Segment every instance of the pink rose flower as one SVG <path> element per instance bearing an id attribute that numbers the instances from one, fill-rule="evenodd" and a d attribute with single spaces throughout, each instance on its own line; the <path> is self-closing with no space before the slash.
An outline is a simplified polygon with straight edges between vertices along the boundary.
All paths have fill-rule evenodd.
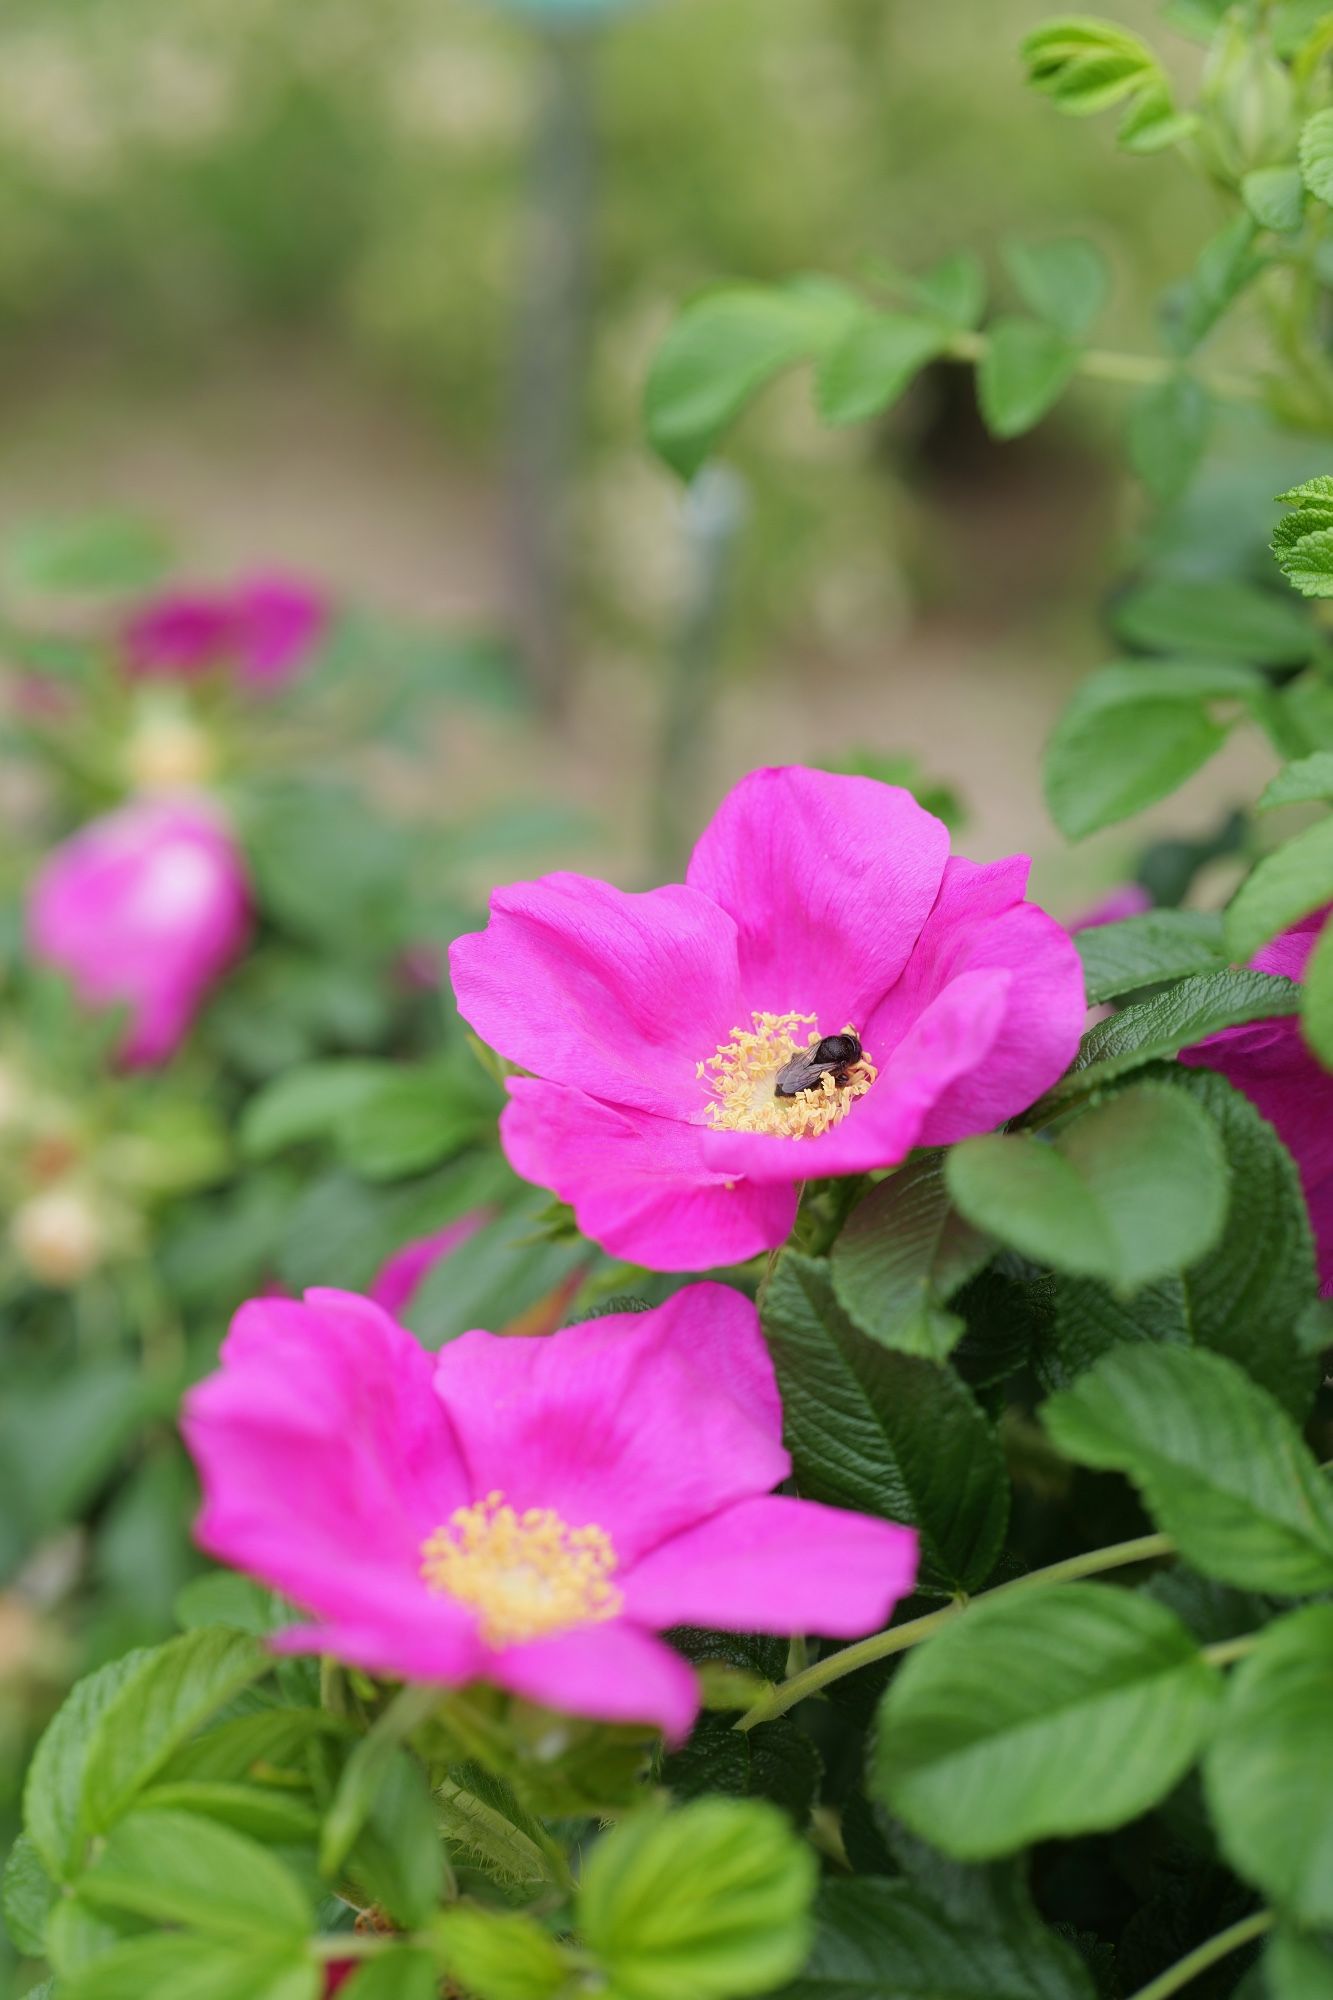
<path id="1" fill-rule="evenodd" d="M 279 1651 L 326 1653 L 375 1674 L 452 1686 L 483 1679 L 545 1706 L 609 1721 L 653 1722 L 675 1741 L 686 1733 L 699 1707 L 693 1668 L 656 1634 L 679 1624 L 849 1638 L 880 1628 L 914 1580 L 918 1549 L 911 1529 L 771 1492 L 790 1473 L 775 1377 L 753 1304 L 728 1286 L 695 1284 L 652 1312 L 606 1316 L 539 1339 L 469 1332 L 431 1356 L 372 1301 L 336 1291 L 311 1290 L 303 1303 L 259 1299 L 241 1308 L 223 1345 L 221 1370 L 187 1396 L 183 1428 L 204 1486 L 196 1537 L 207 1552 L 290 1597 L 316 1619 L 275 1637 Z"/>
<path id="2" fill-rule="evenodd" d="M 81 1002 L 92 1010 L 128 1006 L 130 1021 L 121 1056 L 130 1065 L 151 1066 L 169 1057 L 186 1033 L 208 989 L 244 946 L 249 930 L 249 899 L 242 857 L 220 814 L 198 799 L 158 797 L 141 799 L 88 824 L 46 857 L 30 889 L 27 912 L 28 937 L 33 956 L 70 974 Z"/>
<path id="3" fill-rule="evenodd" d="M 1298 1017 L 1287 1016 L 1230 1027 L 1181 1052 L 1181 1062 L 1218 1071 L 1253 1103 L 1291 1153 L 1298 1167 L 1315 1237 L 1322 1296 L 1333 1296 L 1333 1078 L 1306 1045 Z M 1326 908 L 1308 917 L 1261 950 L 1250 963 L 1255 970 L 1301 982 L 1312 948 L 1330 913 Z"/>
<path id="4" fill-rule="evenodd" d="M 123 639 L 127 669 L 134 677 L 194 679 L 221 668 L 232 671 L 238 683 L 253 690 L 273 689 L 297 675 L 327 626 L 328 606 L 321 594 L 300 581 L 278 575 L 260 575 L 226 591 L 183 591 L 166 594 L 145 603 L 130 621 Z"/>
<path id="5" fill-rule="evenodd" d="M 1137 883 L 1128 883 L 1108 892 L 1100 901 L 1069 923 L 1068 928 L 1073 933 L 1117 923 L 1149 912 L 1153 907 L 1152 899 L 1147 890 Z"/>
<path id="6" fill-rule="evenodd" d="M 1080 961 L 1064 928 L 1023 898 L 1029 863 L 1020 856 L 982 867 L 950 854 L 947 827 L 898 787 L 796 767 L 755 771 L 727 797 L 695 848 L 684 884 L 631 895 L 594 879 L 563 873 L 495 892 L 487 930 L 455 941 L 450 964 L 460 1010 L 483 1040 L 531 1076 L 511 1080 L 500 1135 L 513 1168 L 572 1203 L 581 1230 L 613 1254 L 659 1269 L 696 1270 L 741 1261 L 788 1238 L 803 1180 L 893 1166 L 916 1146 L 943 1144 L 985 1131 L 1026 1108 L 1063 1072 L 1075 1053 L 1086 1013 Z M 820 1049 L 848 1060 L 808 1067 Z"/>

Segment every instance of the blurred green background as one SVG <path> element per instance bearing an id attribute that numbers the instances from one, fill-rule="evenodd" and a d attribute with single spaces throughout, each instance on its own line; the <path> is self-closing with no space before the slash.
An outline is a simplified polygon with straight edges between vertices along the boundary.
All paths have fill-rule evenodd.
<path id="1" fill-rule="evenodd" d="M 514 304 L 532 242 L 529 155 L 544 75 L 540 14 L 449 0 L 11 0 L 0 32 L 0 530 L 38 515 L 110 505 L 164 520 L 191 578 L 276 562 L 325 578 L 350 600 L 472 627 L 503 628 L 507 614 L 502 463 L 512 434 Z M 912 268 L 965 245 L 994 256 L 1006 232 L 1090 234 L 1112 260 L 1118 290 L 1101 337 L 1150 348 L 1153 294 L 1186 266 L 1217 221 L 1207 194 L 1177 159 L 1126 160 L 1106 123 L 1063 120 L 1022 88 L 1016 43 L 1047 10 L 1036 0 L 659 0 L 609 15 L 590 55 L 596 179 L 590 249 L 591 331 L 573 518 L 578 565 L 574 699 L 559 729 L 442 707 L 429 787 L 463 809 L 530 786 L 594 808 L 605 838 L 574 860 L 632 879 L 649 865 L 646 773 L 653 770 L 662 674 L 688 592 L 679 489 L 642 446 L 638 404 L 648 358 L 680 301 L 709 281 L 818 269 L 857 279 L 876 256 Z M 1123 408 L 1114 394 L 1082 391 L 1030 441 L 1001 449 L 982 439 L 965 370 L 935 371 L 885 425 L 838 435 L 819 428 L 800 379 L 765 396 L 734 445 L 748 488 L 714 700 L 691 748 L 694 817 L 755 762 L 905 754 L 964 795 L 974 852 L 1029 845 L 1055 901 L 1079 893 L 1039 810 L 1038 745 L 1066 689 L 1100 649 L 1091 610 L 1135 521 L 1112 442 Z M 1165 29 L 1148 0 L 1116 0 L 1113 17 L 1148 31 L 1187 76 L 1200 52 Z M 1113 838 L 1078 862 L 1077 881 L 1116 873 L 1126 849 Z M 1225 760 L 1201 782 L 1200 815 L 1237 783 Z"/>

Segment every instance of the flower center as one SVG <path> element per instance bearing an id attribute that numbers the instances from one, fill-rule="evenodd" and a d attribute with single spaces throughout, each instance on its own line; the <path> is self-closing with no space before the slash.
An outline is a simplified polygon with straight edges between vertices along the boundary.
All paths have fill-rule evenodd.
<path id="1" fill-rule="evenodd" d="M 711 1096 L 704 1110 L 716 1128 L 793 1137 L 818 1136 L 840 1122 L 855 1101 L 870 1089 L 878 1074 L 852 1027 L 822 1042 L 814 1014 L 778 1014 L 755 1011 L 750 1029 L 733 1028 L 732 1039 L 696 1067 L 699 1078 L 707 1082 Z M 852 1061 L 816 1061 L 816 1050 L 849 1037 L 858 1052 Z"/>
<path id="2" fill-rule="evenodd" d="M 530 1508 L 520 1514 L 495 1490 L 479 1502 L 459 1508 L 422 1543 L 421 1576 L 431 1590 L 446 1593 L 477 1611 L 481 1638 L 491 1647 L 502 1647 L 613 1618 L 622 1607 L 622 1592 L 607 1580 L 619 1565 L 610 1536 L 596 1524 L 572 1528 L 554 1509 Z"/>

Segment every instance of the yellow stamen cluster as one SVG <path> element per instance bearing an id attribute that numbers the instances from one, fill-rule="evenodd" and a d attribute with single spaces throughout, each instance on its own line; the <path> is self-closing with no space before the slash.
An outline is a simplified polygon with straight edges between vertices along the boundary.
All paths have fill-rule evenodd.
<path id="1" fill-rule="evenodd" d="M 821 1038 L 814 1014 L 779 1014 L 755 1011 L 752 1029 L 732 1029 L 732 1039 L 696 1067 L 713 1094 L 705 1109 L 715 1128 L 792 1137 L 818 1136 L 841 1121 L 855 1100 L 868 1091 L 879 1073 L 866 1055 L 849 1069 L 847 1083 L 840 1087 L 831 1074 L 824 1074 L 817 1085 L 787 1098 L 774 1094 L 779 1073 L 797 1057 L 808 1057 Z M 857 1032 L 849 1025 L 843 1032 Z"/>
<path id="2" fill-rule="evenodd" d="M 618 1564 L 611 1537 L 596 1524 L 572 1528 L 550 1508 L 530 1508 L 519 1514 L 497 1489 L 470 1506 L 460 1507 L 422 1543 L 421 1577 L 430 1589 L 447 1594 L 478 1612 L 480 1637 L 490 1646 L 502 1647 L 615 1617 L 622 1606 L 622 1592 L 608 1580 Z"/>

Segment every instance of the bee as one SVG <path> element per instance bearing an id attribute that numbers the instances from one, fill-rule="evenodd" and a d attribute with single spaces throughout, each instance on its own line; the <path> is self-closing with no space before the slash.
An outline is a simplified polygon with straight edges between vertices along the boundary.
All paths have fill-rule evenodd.
<path id="1" fill-rule="evenodd" d="M 861 1059 L 863 1051 L 858 1035 L 850 1031 L 824 1037 L 811 1049 L 796 1057 L 782 1068 L 775 1081 L 774 1094 L 778 1097 L 793 1097 L 803 1092 L 819 1088 L 823 1078 L 830 1075 L 836 1088 L 844 1088 L 849 1081 L 849 1072 Z"/>

